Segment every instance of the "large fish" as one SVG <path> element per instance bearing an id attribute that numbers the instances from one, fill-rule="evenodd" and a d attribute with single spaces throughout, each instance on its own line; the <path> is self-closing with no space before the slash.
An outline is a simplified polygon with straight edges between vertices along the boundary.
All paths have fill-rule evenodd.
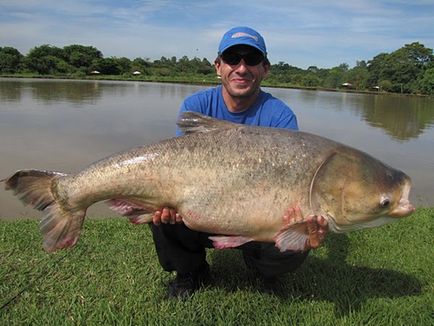
<path id="1" fill-rule="evenodd" d="M 183 222 L 191 229 L 216 234 L 211 238 L 217 248 L 234 247 L 249 241 L 274 242 L 281 251 L 303 249 L 307 238 L 307 224 L 305 220 L 288 222 L 283 216 L 289 207 L 299 206 L 304 216 L 321 215 L 327 220 L 331 231 L 342 232 L 381 225 L 412 213 L 415 209 L 409 202 L 410 178 L 402 172 L 391 168 L 365 153 L 328 139 L 304 132 L 232 124 L 189 112 L 180 117 L 178 125 L 187 135 L 166 140 L 153 145 L 139 147 L 98 161 L 75 175 L 36 170 L 21 170 L 5 180 L 6 188 L 11 190 L 24 202 L 43 212 L 44 216 L 40 224 L 44 249 L 49 252 L 75 245 L 79 237 L 87 208 L 96 202 L 107 201 L 112 208 L 135 223 L 152 222 L 152 212 L 165 207 L 174 208 L 183 218 Z"/>

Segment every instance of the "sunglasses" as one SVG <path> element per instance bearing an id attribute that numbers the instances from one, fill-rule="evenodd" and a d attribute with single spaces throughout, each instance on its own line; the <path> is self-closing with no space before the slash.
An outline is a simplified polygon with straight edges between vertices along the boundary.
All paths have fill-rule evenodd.
<path id="1" fill-rule="evenodd" d="M 255 66 L 262 62 L 264 60 L 264 56 L 259 52 L 255 51 L 251 51 L 246 53 L 241 54 L 234 51 L 226 51 L 221 54 L 221 56 L 222 60 L 226 63 L 230 65 L 238 65 L 240 62 L 242 58 L 247 66 Z"/>

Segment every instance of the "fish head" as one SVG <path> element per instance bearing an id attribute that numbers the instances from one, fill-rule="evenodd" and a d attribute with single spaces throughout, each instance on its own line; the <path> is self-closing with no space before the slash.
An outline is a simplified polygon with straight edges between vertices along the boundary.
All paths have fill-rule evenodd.
<path id="1" fill-rule="evenodd" d="M 312 179 L 309 198 L 312 211 L 325 216 L 329 223 L 330 229 L 335 232 L 343 232 L 378 226 L 395 221 L 402 217 L 410 215 L 415 209 L 409 200 L 409 196 L 411 185 L 411 180 L 406 174 L 383 163 L 365 153 L 345 147 L 342 151 L 333 152 L 323 161 Z"/>

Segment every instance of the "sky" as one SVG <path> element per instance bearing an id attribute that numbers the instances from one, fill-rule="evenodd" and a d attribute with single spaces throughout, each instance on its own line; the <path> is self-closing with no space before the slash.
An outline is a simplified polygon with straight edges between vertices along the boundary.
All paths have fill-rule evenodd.
<path id="1" fill-rule="evenodd" d="M 232 27 L 242 25 L 251 27 L 259 31 L 265 38 L 271 63 L 283 62 L 305 69 L 311 66 L 330 68 L 346 62 L 351 68 L 360 60 L 369 60 L 381 53 L 389 53 L 413 42 L 420 42 L 428 48 L 434 49 L 434 0 L 351 0 L 347 1 L 329 0 L 261 0 L 238 1 L 230 0 L 209 1 L 197 0 L 7 0 L 0 0 L 0 47 L 9 46 L 16 48 L 25 55 L 34 47 L 46 44 L 59 47 L 76 44 L 96 47 L 106 57 L 118 57 L 158 59 L 162 56 L 179 58 L 183 56 L 205 58 L 211 62 L 215 59 L 222 34 Z"/>

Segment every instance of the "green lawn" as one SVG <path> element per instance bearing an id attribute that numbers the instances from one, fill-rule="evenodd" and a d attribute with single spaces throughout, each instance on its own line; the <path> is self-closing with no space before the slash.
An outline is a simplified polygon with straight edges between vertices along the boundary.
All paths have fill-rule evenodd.
<path id="1" fill-rule="evenodd" d="M 260 292 L 260 283 L 251 272 L 246 270 L 238 250 L 207 251 L 214 279 L 213 284 L 184 301 L 165 298 L 165 283 L 174 276 L 163 272 L 158 264 L 149 229 L 146 225 L 132 225 L 121 218 L 87 220 L 81 239 L 74 249 L 48 254 L 42 251 L 37 221 L 0 221 L 0 307 L 0 325 L 188 325 L 434 325 L 434 208 L 419 209 L 414 216 L 389 226 L 342 235 L 330 235 L 322 248 L 312 253 L 302 267 L 292 274 L 282 278 L 280 293 L 268 294 Z"/>

